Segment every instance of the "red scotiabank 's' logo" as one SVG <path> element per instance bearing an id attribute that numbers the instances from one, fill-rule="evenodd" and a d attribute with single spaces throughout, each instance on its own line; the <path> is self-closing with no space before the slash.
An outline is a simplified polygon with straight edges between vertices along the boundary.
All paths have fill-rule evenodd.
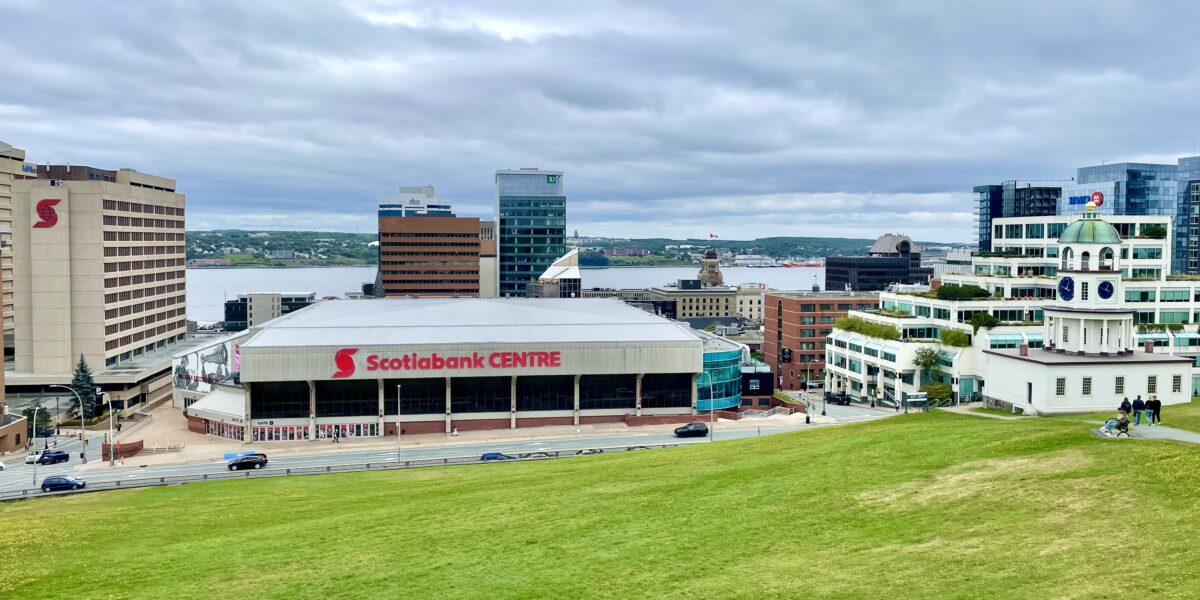
<path id="1" fill-rule="evenodd" d="M 356 365 L 353 357 L 358 352 L 358 348 L 345 348 L 337 351 L 334 357 L 335 364 L 338 370 L 332 376 L 332 378 L 344 378 L 352 376 L 356 370 Z"/>
<path id="2" fill-rule="evenodd" d="M 40 221 L 33 225 L 34 228 L 50 228 L 57 224 L 58 220 L 57 212 L 54 207 L 61 202 L 61 199 L 42 199 L 37 203 L 35 208 Z"/>
<path id="3" fill-rule="evenodd" d="M 1091 196 L 1091 201 L 1098 207 L 1102 205 L 1104 200 L 1104 196 L 1102 192 L 1096 190 Z"/>

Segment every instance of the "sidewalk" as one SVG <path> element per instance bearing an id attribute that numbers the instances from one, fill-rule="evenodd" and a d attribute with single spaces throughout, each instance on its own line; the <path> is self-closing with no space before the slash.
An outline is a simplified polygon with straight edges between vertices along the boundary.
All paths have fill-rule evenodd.
<path id="1" fill-rule="evenodd" d="M 1002 420 L 1018 420 L 1031 419 L 1035 417 L 1016 414 L 1009 416 L 974 411 L 973 408 L 982 408 L 982 403 L 973 403 L 969 404 L 962 404 L 957 406 L 941 407 L 937 409 L 954 413 L 986 418 Z"/>
<path id="2" fill-rule="evenodd" d="M 1160 425 L 1150 426 L 1142 426 L 1130 425 L 1130 439 L 1163 439 L 1195 444 L 1200 444 L 1200 433 Z M 1113 436 L 1106 436 L 1099 431 L 1099 427 L 1093 427 L 1092 432 L 1101 438 L 1120 439 Z M 1103 423 L 1093 422 L 1099 425 Z"/>
<path id="3" fill-rule="evenodd" d="M 116 436 L 118 441 L 142 441 L 146 449 L 171 444 L 184 446 L 181 451 L 157 454 L 147 452 L 125 459 L 125 465 L 163 465 L 220 460 L 224 454 L 252 449 L 275 455 L 330 453 L 345 451 L 391 450 L 396 448 L 396 437 L 346 438 L 335 444 L 329 440 L 244 442 L 191 432 L 181 411 L 166 404 L 149 411 L 154 421 L 128 435 L 124 432 Z M 577 437 L 583 441 L 590 438 L 648 433 L 664 433 L 673 431 L 680 424 L 629 426 L 623 423 L 603 423 L 575 426 L 549 426 L 529 428 L 461 431 L 457 437 L 446 434 L 405 434 L 402 441 L 405 448 L 431 448 L 497 442 L 535 441 L 540 439 Z M 743 430 L 761 427 L 802 426 L 806 420 L 803 412 L 790 415 L 740 420 L 717 419 L 718 437 L 722 430 Z M 813 416 L 813 424 L 829 424 L 838 421 L 833 417 Z M 695 421 L 710 422 L 702 415 L 697 415 Z M 100 468 L 90 463 L 82 469 Z"/>

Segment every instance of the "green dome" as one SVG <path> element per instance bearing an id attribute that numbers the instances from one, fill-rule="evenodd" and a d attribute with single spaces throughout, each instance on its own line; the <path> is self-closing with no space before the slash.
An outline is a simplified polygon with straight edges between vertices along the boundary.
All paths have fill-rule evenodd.
<path id="1" fill-rule="evenodd" d="M 1093 244 L 1120 244 L 1121 238 L 1118 232 L 1112 225 L 1101 219 L 1093 212 L 1084 213 L 1082 218 L 1070 224 L 1064 231 L 1058 240 L 1058 244 L 1074 244 L 1078 243 Z"/>

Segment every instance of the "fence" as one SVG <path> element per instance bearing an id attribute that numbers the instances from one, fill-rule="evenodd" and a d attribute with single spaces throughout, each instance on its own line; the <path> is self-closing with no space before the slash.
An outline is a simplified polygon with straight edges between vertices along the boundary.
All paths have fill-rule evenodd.
<path id="1" fill-rule="evenodd" d="M 395 462 L 376 462 L 304 467 L 274 468 L 210 473 L 206 474 L 165 476 L 110 481 L 88 482 L 86 489 L 52 492 L 42 492 L 37 488 L 0 492 L 0 502 L 35 497 L 55 496 L 111 490 L 161 486 L 203 481 L 308 475 L 343 472 L 387 470 L 502 462 L 540 460 L 606 453 L 623 452 L 680 446 L 684 443 L 661 444 L 515 453 L 511 455 L 501 454 L 504 458 L 483 460 L 482 455 L 406 460 Z"/>

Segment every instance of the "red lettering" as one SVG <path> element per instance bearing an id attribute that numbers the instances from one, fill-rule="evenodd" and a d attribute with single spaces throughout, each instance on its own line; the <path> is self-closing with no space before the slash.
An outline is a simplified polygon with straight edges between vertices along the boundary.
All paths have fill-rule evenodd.
<path id="1" fill-rule="evenodd" d="M 528 353 L 521 352 L 517 352 L 512 354 L 513 358 L 513 367 L 527 367 L 526 361 Z"/>
<path id="2" fill-rule="evenodd" d="M 504 365 L 502 363 L 502 357 L 503 353 L 498 352 L 494 352 L 489 355 L 488 360 L 488 365 L 493 368 L 504 368 Z"/>
<path id="3" fill-rule="evenodd" d="M 459 357 L 449 357 L 446 360 L 445 368 L 450 369 L 459 369 Z"/>
<path id="4" fill-rule="evenodd" d="M 549 353 L 549 366 L 554 367 L 561 367 L 561 358 L 560 351 L 554 351 Z"/>
<path id="5" fill-rule="evenodd" d="M 446 367 L 445 361 L 446 360 L 434 353 L 432 357 L 432 369 L 436 370 L 440 370 Z"/>
<path id="6" fill-rule="evenodd" d="M 427 357 L 417 359 L 417 368 L 421 370 L 431 370 L 431 359 Z"/>
<path id="7" fill-rule="evenodd" d="M 473 352 L 472 357 L 472 362 L 471 364 L 472 368 L 480 369 L 484 369 L 484 360 L 483 356 Z"/>
<path id="8" fill-rule="evenodd" d="M 369 355 L 367 358 L 367 371 L 373 371 L 379 368 L 378 360 L 380 358 L 376 355 Z"/>
<path id="9" fill-rule="evenodd" d="M 392 358 L 387 361 L 387 368 L 391 370 L 401 370 L 403 367 L 403 363 L 397 358 Z"/>

